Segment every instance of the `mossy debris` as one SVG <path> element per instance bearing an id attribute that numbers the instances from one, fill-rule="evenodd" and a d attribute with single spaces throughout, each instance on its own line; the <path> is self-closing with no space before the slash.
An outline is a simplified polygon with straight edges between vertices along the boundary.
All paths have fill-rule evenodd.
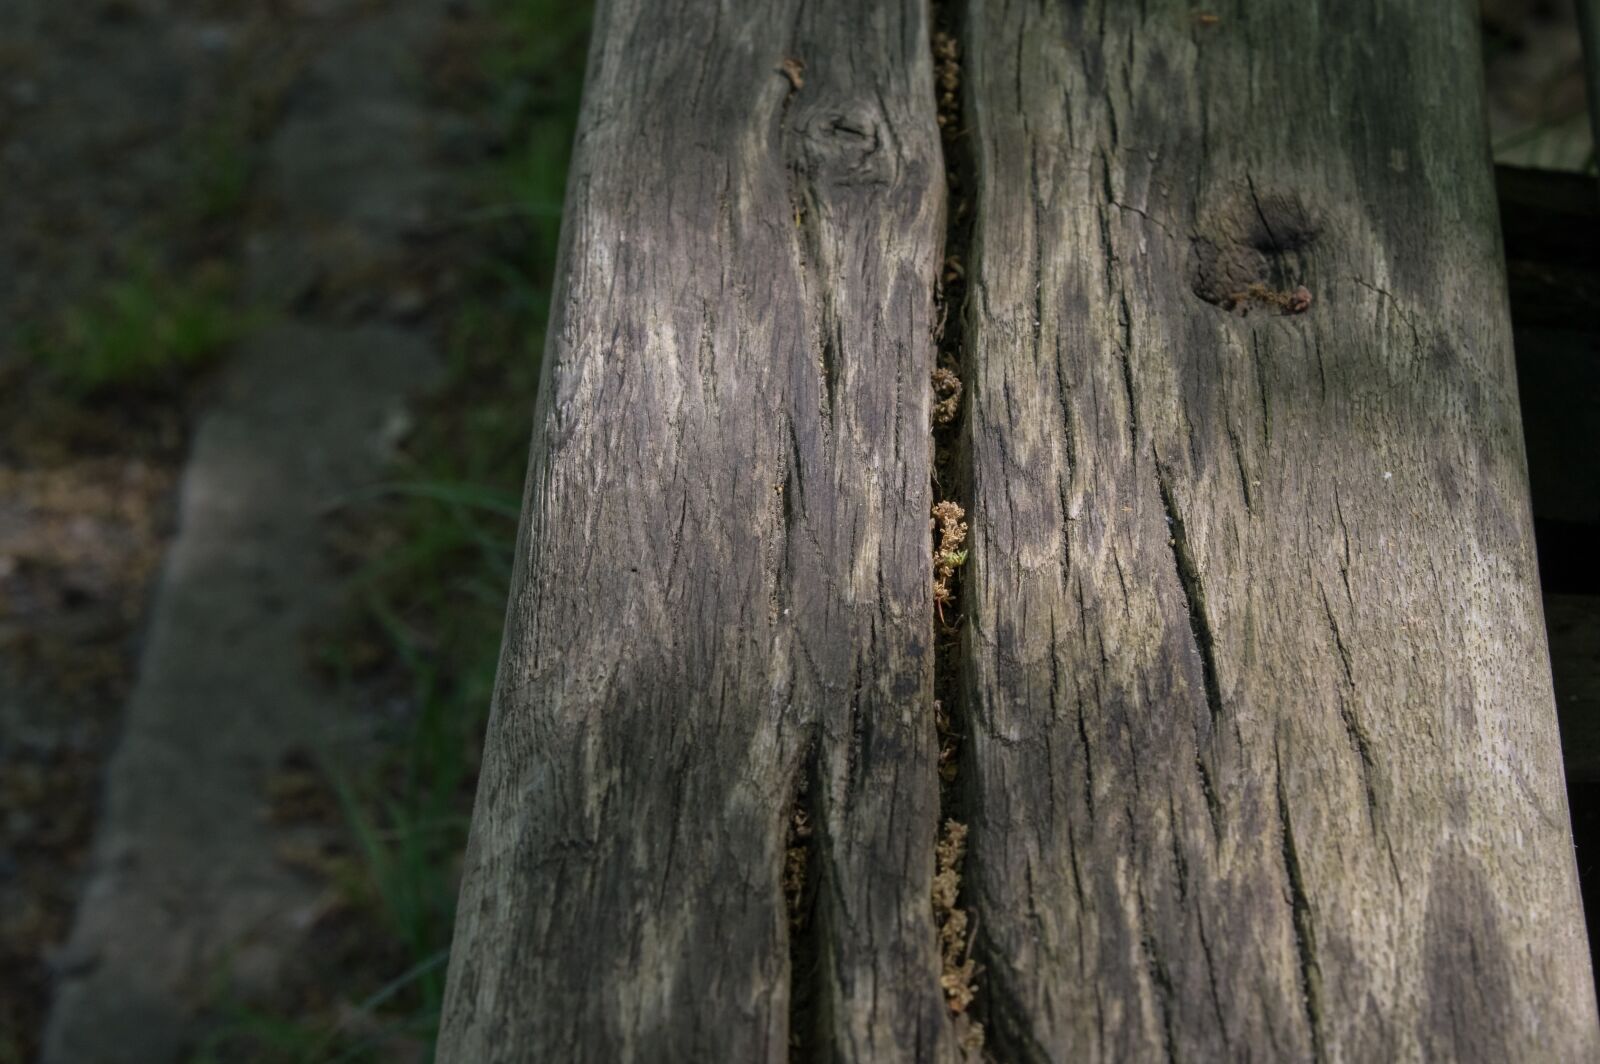
<path id="1" fill-rule="evenodd" d="M 948 818 L 936 846 L 936 873 L 933 880 L 932 899 L 942 959 L 941 986 L 948 1006 L 955 1020 L 958 1039 L 964 1051 L 971 1053 L 981 1049 L 985 1037 L 982 1025 L 966 1014 L 976 996 L 977 964 L 971 956 L 971 922 L 966 911 L 958 906 L 961 882 L 961 872 L 966 850 L 967 825 Z"/>
<path id="2" fill-rule="evenodd" d="M 957 569 L 965 563 L 967 556 L 964 546 L 968 530 L 964 509 L 953 501 L 945 500 L 933 505 L 932 530 L 937 534 L 939 542 L 933 553 L 934 577 L 934 603 L 943 621 L 943 606 L 955 598 L 952 583 Z"/>

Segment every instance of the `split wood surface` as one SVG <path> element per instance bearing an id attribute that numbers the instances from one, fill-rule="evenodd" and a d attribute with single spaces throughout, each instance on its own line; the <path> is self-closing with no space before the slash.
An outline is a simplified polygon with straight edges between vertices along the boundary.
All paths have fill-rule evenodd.
<path id="1" fill-rule="evenodd" d="M 915 0 L 666 5 L 606 0 L 597 15 L 500 674 L 465 873 L 440 1044 L 441 1061 L 656 1060 L 1582 1060 L 1600 1055 L 1600 1034 L 1571 844 L 1538 588 L 1473 7 L 1425 0 L 1360 0 L 1332 14 L 1299 3 L 1042 3 L 976 0 L 940 13 L 958 41 L 962 127 L 940 144 L 930 43 L 935 16 Z M 959 900 L 970 917 L 981 1050 L 949 1005 L 931 894 L 945 821 L 965 826 Z M 960 304 L 946 308 L 962 352 L 958 447 L 936 472 L 930 420 L 948 210 L 972 213 Z M 934 611 L 931 508 L 944 497 L 962 504 L 970 530 L 957 599 Z M 934 671 L 953 678 L 957 772 L 941 795 Z"/>

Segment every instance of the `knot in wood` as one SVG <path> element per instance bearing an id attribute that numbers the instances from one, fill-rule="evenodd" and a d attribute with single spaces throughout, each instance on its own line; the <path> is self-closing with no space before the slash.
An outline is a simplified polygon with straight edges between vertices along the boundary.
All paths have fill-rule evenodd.
<path id="1" fill-rule="evenodd" d="M 891 181 L 894 171 L 892 156 L 882 137 L 883 121 L 875 106 L 865 103 L 859 106 L 841 106 L 820 107 L 801 116 L 797 128 L 800 153 L 807 175 L 819 183 L 848 184 L 885 184 Z"/>
<path id="2" fill-rule="evenodd" d="M 1309 257 L 1318 240 L 1322 226 L 1307 205 L 1295 194 L 1278 192 L 1258 193 L 1252 184 L 1225 207 L 1201 218 L 1200 230 L 1191 244 L 1190 288 L 1202 300 L 1229 311 L 1253 303 L 1271 303 L 1289 313 L 1303 313 L 1310 305 L 1309 292 L 1302 283 L 1309 271 Z"/>

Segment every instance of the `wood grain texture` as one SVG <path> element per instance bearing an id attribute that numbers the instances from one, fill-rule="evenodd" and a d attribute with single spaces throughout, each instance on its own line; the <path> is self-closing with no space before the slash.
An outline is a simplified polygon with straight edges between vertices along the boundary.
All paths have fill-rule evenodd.
<path id="1" fill-rule="evenodd" d="M 1600 1053 L 1593 986 L 1576 883 L 1538 591 L 1472 6 L 1408 0 L 1308 3 L 1150 3 L 968 0 L 964 9 L 966 110 L 979 174 L 967 327 L 972 546 L 967 582 L 965 799 L 971 826 L 966 899 L 977 915 L 993 1051 L 1005 1060 L 1594 1060 Z M 1301 314 L 1278 306 L 1303 284 L 1312 300 Z"/>
<path id="2" fill-rule="evenodd" d="M 817 894 L 805 1040 L 846 1060 L 924 1060 L 950 1057 L 929 896 L 937 804 L 932 715 L 929 526 L 931 320 L 944 197 L 923 6 L 913 0 L 876 4 L 776 0 L 739 4 L 608 0 L 599 6 L 566 215 L 559 289 L 540 398 L 507 629 L 465 873 L 440 1044 L 441 1061 L 779 1060 L 788 1056 L 791 994 L 783 870 L 789 811 L 802 775 L 812 777 Z"/>

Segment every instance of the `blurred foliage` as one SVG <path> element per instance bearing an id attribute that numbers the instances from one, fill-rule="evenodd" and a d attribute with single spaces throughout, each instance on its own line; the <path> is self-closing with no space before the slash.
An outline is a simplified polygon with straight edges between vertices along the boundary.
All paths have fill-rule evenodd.
<path id="1" fill-rule="evenodd" d="M 66 308 L 53 327 L 35 334 L 30 344 L 34 359 L 52 381 L 74 395 L 89 395 L 114 389 L 151 388 L 169 384 L 214 359 L 248 328 L 248 315 L 242 316 L 233 304 L 232 286 L 226 270 L 216 265 L 203 266 L 185 276 L 165 270 L 152 255 L 134 255 L 125 273 L 83 303 Z"/>
<path id="2" fill-rule="evenodd" d="M 1486 70 L 1488 114 L 1495 161 L 1502 164 L 1545 169 L 1576 170 L 1594 169 L 1595 152 L 1586 103 L 1583 60 L 1572 0 L 1481 0 L 1483 56 Z"/>
<path id="3" fill-rule="evenodd" d="M 441 55 L 435 80 L 463 106 L 487 114 L 506 135 L 503 149 L 477 174 L 479 207 L 462 223 L 482 252 L 468 296 L 449 316 L 447 382 L 416 411 L 415 425 L 389 478 L 359 498 L 344 500 L 329 526 L 332 546 L 346 567 L 346 607 L 313 641 L 330 681 L 390 710 L 381 766 L 364 777 L 324 764 L 352 839 L 351 859 L 334 878 L 359 919 L 346 944 L 333 950 L 323 978 L 337 982 L 338 994 L 312 993 L 300 1012 L 274 1014 L 223 1003 L 215 1035 L 195 1056 L 196 1064 L 218 1061 L 374 1061 L 430 1057 L 442 999 L 455 904 L 483 734 L 495 677 L 559 235 L 561 204 L 578 113 L 590 6 L 550 0 L 494 0 L 492 16 Z"/>

